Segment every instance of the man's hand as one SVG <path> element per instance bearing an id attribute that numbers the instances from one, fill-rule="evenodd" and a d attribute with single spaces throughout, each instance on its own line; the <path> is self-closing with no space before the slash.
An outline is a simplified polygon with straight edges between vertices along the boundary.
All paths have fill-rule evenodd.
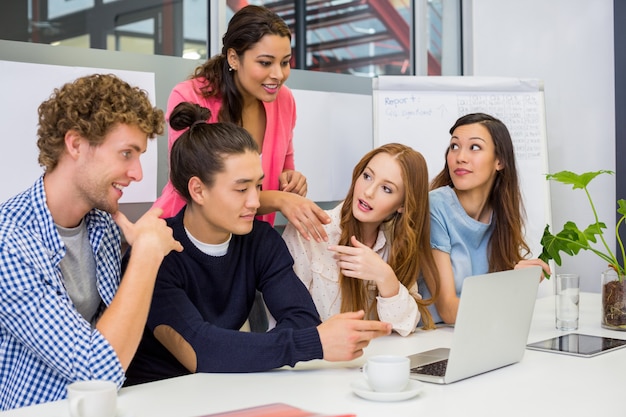
<path id="1" fill-rule="evenodd" d="M 391 334 L 392 324 L 371 320 L 363 320 L 364 312 L 362 311 L 342 313 L 333 316 L 318 326 L 318 330 L 323 349 L 323 359 L 330 361 L 347 361 L 355 359 L 363 355 L 363 350 L 373 338 Z"/>
<path id="2" fill-rule="evenodd" d="M 126 371 L 136 351 L 142 335 L 152 298 L 154 283 L 161 263 L 164 257 L 173 250 L 182 251 L 182 245 L 174 239 L 172 230 L 160 216 L 163 210 L 159 208 L 154 208 L 145 213 L 136 223 L 130 222 L 126 216 L 119 211 L 112 216 L 121 229 L 128 243 L 132 248 L 132 254 L 114 298 L 98 321 L 96 327 L 112 346 Z"/>
<path id="3" fill-rule="evenodd" d="M 162 208 L 153 208 L 147 212 L 135 223 L 130 222 L 126 216 L 120 210 L 113 215 L 115 221 L 121 229 L 124 236 L 129 245 L 134 248 L 138 247 L 141 250 L 150 251 L 163 257 L 173 250 L 180 252 L 183 250 L 181 243 L 174 239 L 172 229 L 168 227 L 165 221 L 159 217 L 162 213 Z"/>

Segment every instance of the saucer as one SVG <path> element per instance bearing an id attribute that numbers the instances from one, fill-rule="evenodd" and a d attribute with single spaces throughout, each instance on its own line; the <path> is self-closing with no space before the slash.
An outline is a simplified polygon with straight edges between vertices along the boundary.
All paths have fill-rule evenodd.
<path id="1" fill-rule="evenodd" d="M 392 401 L 402 401 L 413 397 L 420 393 L 423 389 L 424 385 L 422 382 L 414 380 L 409 380 L 409 383 L 403 391 L 395 392 L 381 392 L 373 391 L 365 379 L 359 379 L 351 382 L 351 387 L 354 393 L 360 397 L 370 400 L 377 401 L 391 402 Z"/>

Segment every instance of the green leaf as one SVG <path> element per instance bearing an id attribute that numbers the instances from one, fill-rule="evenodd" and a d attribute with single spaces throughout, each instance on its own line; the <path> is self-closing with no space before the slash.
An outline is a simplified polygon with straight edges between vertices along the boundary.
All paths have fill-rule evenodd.
<path id="1" fill-rule="evenodd" d="M 547 174 L 545 179 L 556 181 L 568 185 L 572 185 L 572 189 L 581 189 L 586 188 L 590 181 L 599 175 L 604 174 L 608 174 L 612 175 L 615 172 L 608 170 L 601 170 L 593 172 L 588 172 L 581 174 L 577 174 L 570 171 L 562 171 L 552 174 Z"/>
<path id="2" fill-rule="evenodd" d="M 595 243 L 597 242 L 596 235 L 600 237 L 603 233 L 602 229 L 606 229 L 606 225 L 604 223 L 600 222 L 598 223 L 592 224 L 587 227 L 584 232 L 586 239 Z M 589 246 L 588 242 L 587 245 Z"/>
<path id="3" fill-rule="evenodd" d="M 561 244 L 556 236 L 552 235 L 549 230 L 549 225 L 547 225 L 544 230 L 544 232 L 541 240 L 541 244 L 543 248 L 540 258 L 546 262 L 551 259 L 554 259 L 555 263 L 560 266 L 562 262 L 559 251 L 562 250 L 569 255 L 573 254 L 569 248 L 565 245 Z"/>
<path id="4" fill-rule="evenodd" d="M 620 199 L 617 201 L 618 207 L 619 205 L 617 212 L 623 216 L 626 216 L 626 200 L 622 199 Z"/>
<path id="5" fill-rule="evenodd" d="M 541 241 L 543 249 L 539 258 L 545 261 L 554 260 L 557 265 L 561 265 L 561 253 L 572 256 L 577 254 L 580 250 L 589 250 L 613 267 L 620 274 L 624 273 L 624 264 L 621 265 L 605 240 L 603 232 L 606 227 L 605 223 L 599 221 L 596 209 L 587 187 L 592 180 L 602 174 L 614 174 L 614 171 L 603 170 L 578 174 L 569 171 L 561 171 L 554 174 L 547 174 L 545 179 L 556 181 L 567 185 L 571 185 L 573 189 L 583 189 L 586 194 L 594 216 L 595 223 L 590 224 L 584 231 L 580 230 L 574 222 L 569 221 L 564 225 L 563 230 L 554 235 L 550 233 L 548 224 L 545 229 Z M 626 259 L 626 252 L 619 231 L 620 225 L 626 221 L 626 200 L 621 199 L 617 201 L 618 207 L 617 211 L 621 216 L 615 224 L 615 230 L 618 243 L 618 249 L 623 259 Z M 599 244 L 593 248 L 592 243 Z"/>
<path id="6" fill-rule="evenodd" d="M 550 233 L 548 224 L 545 228 L 541 241 L 543 249 L 539 259 L 546 261 L 554 259 L 555 263 L 560 266 L 562 262 L 560 252 L 573 256 L 577 254 L 582 250 L 591 250 L 590 241 L 595 243 L 597 241 L 596 236 L 601 234 L 606 227 L 603 223 L 599 223 L 593 224 L 587 227 L 584 232 L 580 230 L 574 222 L 569 221 L 564 225 L 563 230 L 554 235 Z"/>

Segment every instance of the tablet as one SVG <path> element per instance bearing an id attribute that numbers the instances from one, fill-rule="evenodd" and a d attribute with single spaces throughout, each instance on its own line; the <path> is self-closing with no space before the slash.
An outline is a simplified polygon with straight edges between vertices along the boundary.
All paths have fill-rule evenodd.
<path id="1" fill-rule="evenodd" d="M 590 357 L 618 349 L 626 346 L 626 340 L 613 338 L 575 333 L 571 333 L 527 345 L 528 349 L 552 352 L 584 357 Z"/>

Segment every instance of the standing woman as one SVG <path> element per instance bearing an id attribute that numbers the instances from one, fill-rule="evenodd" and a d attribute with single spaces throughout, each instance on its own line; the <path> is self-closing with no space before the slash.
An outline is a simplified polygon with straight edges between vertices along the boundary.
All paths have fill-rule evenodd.
<path id="1" fill-rule="evenodd" d="M 430 203 L 431 225 L 431 244 L 440 275 L 439 296 L 431 310 L 436 322 L 455 323 L 463 280 L 469 276 L 538 265 L 549 273 L 549 265 L 538 259 L 524 259 L 531 253 L 523 235 L 524 211 L 517 173 L 513 144 L 508 128 L 499 120 L 482 112 L 461 116 L 450 129 L 451 139 L 446 154 L 445 168 L 431 181 Z M 427 297 L 430 289 L 435 288 L 435 283 L 425 276 L 427 287 L 422 296 Z"/>
<path id="2" fill-rule="evenodd" d="M 291 34 L 287 25 L 277 14 L 264 7 L 250 5 L 239 10 L 231 19 L 223 39 L 222 53 L 213 57 L 195 70 L 191 78 L 176 85 L 168 98 L 167 117 L 180 102 L 191 102 L 210 109 L 211 115 L 207 122 L 230 122 L 243 127 L 249 132 L 261 150 L 263 170 L 266 176 L 263 182 L 260 213 L 265 215 L 261 218 L 273 225 L 275 211 L 280 211 L 289 219 L 297 223 L 302 234 L 308 237 L 324 238 L 321 224 L 328 221 L 322 209 L 306 198 L 307 188 L 306 178 L 295 169 L 294 158 L 293 135 L 296 119 L 296 105 L 291 91 L 284 84 L 290 75 L 291 43 Z M 163 217 L 175 216 L 185 203 L 169 181 L 154 205 L 163 208 Z M 170 127 L 168 131 L 168 153 L 181 133 Z"/>
<path id="3" fill-rule="evenodd" d="M 364 310 L 366 317 L 392 323 L 394 331 L 404 336 L 414 332 L 421 317 L 425 329 L 433 328 L 433 322 L 427 306 L 434 301 L 422 299 L 417 290 L 417 277 L 422 273 L 434 284 L 435 294 L 438 281 L 437 270 L 430 248 L 430 219 L 428 215 L 428 176 L 426 163 L 422 155 L 408 146 L 393 143 L 384 145 L 367 153 L 354 168 L 351 186 L 345 200 L 328 213 L 332 223 L 325 226 L 330 244 L 304 240 L 289 222 L 283 235 L 294 261 L 294 270 L 309 290 L 323 321 L 337 313 Z"/>

